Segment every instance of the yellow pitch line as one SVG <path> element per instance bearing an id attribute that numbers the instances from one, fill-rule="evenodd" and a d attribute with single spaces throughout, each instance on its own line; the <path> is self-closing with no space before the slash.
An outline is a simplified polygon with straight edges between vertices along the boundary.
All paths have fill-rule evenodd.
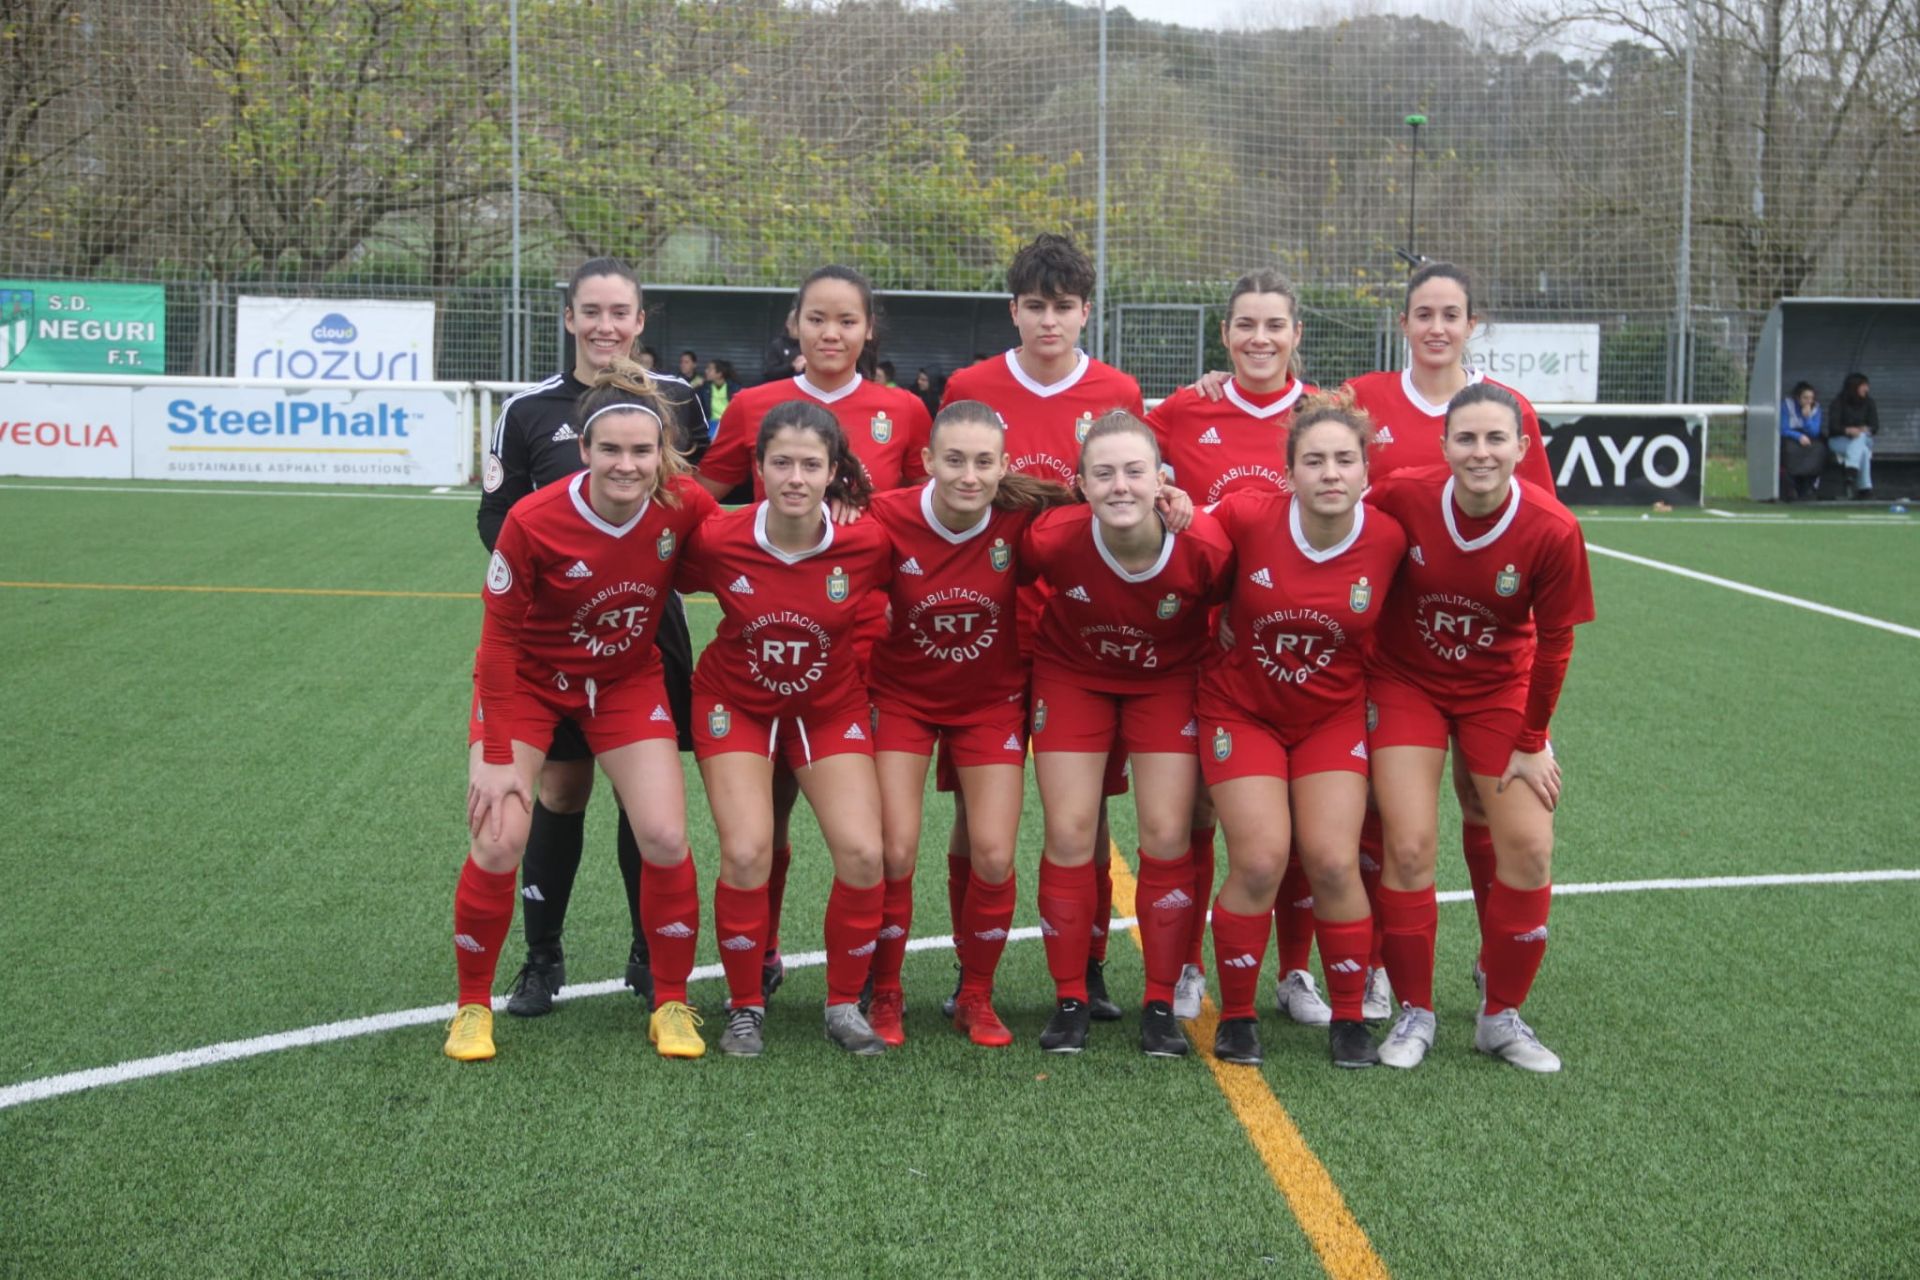
<path id="1" fill-rule="evenodd" d="M 1188 1025 L 1196 1048 L 1330 1277 L 1342 1280 L 1388 1277 L 1387 1268 L 1347 1206 L 1337 1186 L 1258 1070 L 1221 1062 L 1211 1053 L 1218 1013 L 1209 996 L 1204 1002 L 1201 1016 Z M 1112 851 L 1113 902 L 1119 916 L 1136 916 L 1136 881 L 1116 847 Z M 1137 925 L 1130 931 L 1137 946 L 1142 942 Z"/>
<path id="2" fill-rule="evenodd" d="M 0 588 L 39 590 L 106 591 L 176 593 L 388 598 L 478 600 L 478 592 L 437 592 L 417 591 L 185 585 L 162 585 L 0 581 Z"/>

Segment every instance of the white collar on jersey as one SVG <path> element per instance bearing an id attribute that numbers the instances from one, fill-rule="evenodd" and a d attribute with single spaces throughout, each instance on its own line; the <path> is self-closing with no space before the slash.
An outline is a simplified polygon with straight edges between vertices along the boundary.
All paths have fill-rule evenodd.
<path id="1" fill-rule="evenodd" d="M 922 487 L 920 498 L 920 509 L 929 528 L 951 544 L 958 545 L 968 541 L 984 532 L 992 521 L 993 511 L 990 505 L 974 526 L 956 533 L 949 529 L 938 519 L 933 506 L 934 481 L 930 480 Z"/>
<path id="2" fill-rule="evenodd" d="M 807 396 L 822 403 L 831 404 L 855 393 L 866 379 L 857 371 L 851 380 L 844 386 L 837 390 L 831 392 L 823 390 L 809 380 L 804 373 L 795 376 L 794 381 L 798 390 Z"/>
<path id="3" fill-rule="evenodd" d="M 1019 364 L 1016 347 L 1005 352 L 1005 362 L 1011 376 L 1028 391 L 1043 398 L 1052 397 L 1071 389 L 1082 379 L 1091 366 L 1091 359 L 1084 350 L 1076 350 L 1077 361 L 1073 371 L 1057 382 L 1050 384 L 1038 383 Z"/>
<path id="4" fill-rule="evenodd" d="M 823 510 L 824 530 L 820 541 L 814 547 L 795 553 L 789 553 L 775 546 L 768 537 L 766 530 L 770 502 L 764 499 L 756 509 L 754 520 L 754 535 L 759 546 L 768 554 L 786 564 L 795 564 L 828 550 L 834 541 L 835 525 L 830 513 Z"/>
<path id="5" fill-rule="evenodd" d="M 1291 390 L 1270 405 L 1260 406 L 1247 400 L 1235 381 L 1229 378 L 1224 387 L 1224 397 L 1249 415 L 1261 419 L 1274 417 L 1290 409 L 1300 399 L 1305 385 L 1297 379 L 1292 379 Z"/>
<path id="6" fill-rule="evenodd" d="M 1296 494 L 1289 503 L 1289 527 L 1295 546 L 1305 558 L 1316 563 L 1323 563 L 1336 558 L 1350 548 L 1361 536 L 1365 521 L 1366 511 L 1364 502 L 1355 503 L 1354 520 L 1348 535 L 1336 544 L 1324 550 L 1313 547 L 1304 533 L 1300 514 L 1301 502 Z"/>
<path id="7" fill-rule="evenodd" d="M 1088 520 L 1095 546 L 1101 558 L 1114 573 L 1124 581 L 1131 583 L 1138 583 L 1150 580 L 1163 570 L 1170 560 L 1174 550 L 1176 535 L 1171 529 L 1165 529 L 1160 552 L 1156 560 L 1149 568 L 1138 573 L 1129 572 L 1121 565 L 1108 548 L 1101 534 L 1099 521 L 1096 517 Z"/>
<path id="8" fill-rule="evenodd" d="M 1470 541 L 1463 539 L 1458 529 L 1454 514 L 1455 479 L 1449 476 L 1441 494 L 1442 513 L 1448 531 L 1455 545 L 1463 552 L 1471 552 L 1483 549 L 1499 539 L 1513 523 L 1521 504 L 1521 485 L 1517 478 L 1509 478 L 1510 496 L 1503 514 L 1488 532 Z"/>
<path id="9" fill-rule="evenodd" d="M 596 513 L 585 496 L 584 489 L 590 473 L 584 470 L 575 474 L 569 485 L 569 495 L 576 510 L 591 526 L 612 537 L 620 538 L 630 531 L 643 519 L 651 505 L 651 494 L 641 505 L 634 515 L 621 526 L 612 525 Z"/>
<path id="10" fill-rule="evenodd" d="M 1401 385 L 1404 396 L 1415 408 L 1430 417 L 1441 417 L 1445 414 L 1447 406 L 1446 402 L 1435 404 L 1425 399 L 1414 387 L 1410 367 L 1402 370 Z M 1476 366 L 1469 366 L 1467 370 L 1467 379 L 1466 386 L 1472 386 L 1485 380 L 1485 371 Z"/>

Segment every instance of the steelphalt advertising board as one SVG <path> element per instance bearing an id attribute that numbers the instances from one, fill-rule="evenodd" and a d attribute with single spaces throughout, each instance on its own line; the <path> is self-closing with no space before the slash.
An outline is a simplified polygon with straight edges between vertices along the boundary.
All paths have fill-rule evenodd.
<path id="1" fill-rule="evenodd" d="M 1649 506 L 1659 501 L 1675 506 L 1700 506 L 1703 502 L 1704 426 L 1699 419 L 1680 416 L 1639 416 L 1598 414 L 1567 418 L 1542 417 L 1542 426 L 1559 499 L 1568 506 L 1601 505 Z"/>
<path id="2" fill-rule="evenodd" d="M 127 479 L 133 475 L 132 388 L 125 386 L 76 386 L 0 380 L 0 475 L 73 478 L 88 477 Z"/>
<path id="3" fill-rule="evenodd" d="M 103 374 L 165 373 L 165 290 L 159 285 L 82 283 L 0 280 L 0 370 L 17 373 L 48 372 Z"/>
<path id="4" fill-rule="evenodd" d="M 379 485 L 449 485 L 466 483 L 470 430 L 460 413 L 461 397 L 454 391 L 321 388 L 302 390 L 236 386 L 180 386 L 157 384 L 139 388 L 133 395 L 134 422 L 133 477 Z"/>
<path id="5" fill-rule="evenodd" d="M 242 296 L 236 305 L 234 374 L 237 378 L 310 382 L 409 382 L 433 380 L 434 303 Z"/>

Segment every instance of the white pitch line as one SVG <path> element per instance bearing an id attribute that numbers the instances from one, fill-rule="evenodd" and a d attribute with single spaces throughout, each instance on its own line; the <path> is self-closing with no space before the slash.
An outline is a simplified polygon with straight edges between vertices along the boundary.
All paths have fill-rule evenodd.
<path id="1" fill-rule="evenodd" d="M 1749 595 L 1911 638 L 1920 639 L 1920 629 L 1910 627 L 1838 608 L 1802 598 L 1773 591 L 1677 565 L 1600 546 L 1589 541 L 1585 546 L 1591 552 Z"/>
<path id="2" fill-rule="evenodd" d="M 214 1045 L 27 1081 L 0 1089 L 0 1110 L 115 1084 L 176 1073 L 300 1047 L 322 1044 L 450 1019 L 455 1011 L 453 1003 L 395 1011 Z M 1888 869 L 1867 871 L 1711 877 L 1558 884 L 1553 887 L 1555 897 L 1635 892 L 1920 881 L 1920 869 Z M 567 986 L 556 998 L 563 1002 L 612 994 L 626 990 L 618 979 Z M 950 950 L 953 941 L 949 935 L 932 935 L 909 940 L 907 951 Z M 788 970 L 818 967 L 826 962 L 823 950 L 784 957 Z M 722 977 L 721 965 L 707 965 L 692 970 L 690 982 Z M 1010 930 L 1008 941 L 1030 941 L 1041 936 L 1037 926 Z M 1471 901 L 1470 891 L 1450 891 L 1436 895 L 1440 903 Z M 1133 928 L 1136 918 L 1114 919 L 1111 931 Z M 494 1009 L 503 1009 L 506 997 L 494 997 Z"/>
<path id="3" fill-rule="evenodd" d="M 448 501 L 475 502 L 477 493 L 392 493 L 336 492 L 291 489 L 277 491 L 269 488 L 218 490 L 172 487 L 102 486 L 0 483 L 0 490 L 50 492 L 209 496 L 350 499 Z"/>

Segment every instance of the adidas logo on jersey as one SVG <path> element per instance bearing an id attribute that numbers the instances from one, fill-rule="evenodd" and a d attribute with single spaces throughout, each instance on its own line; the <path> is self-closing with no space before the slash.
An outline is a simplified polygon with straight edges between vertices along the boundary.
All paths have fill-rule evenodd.
<path id="1" fill-rule="evenodd" d="M 1176 910 L 1188 908 L 1193 905 L 1193 899 L 1182 889 L 1176 888 L 1151 904 L 1154 910 Z"/>
<path id="2" fill-rule="evenodd" d="M 869 941 L 859 946 L 849 949 L 846 954 L 855 957 L 871 956 L 877 949 L 877 941 Z"/>
<path id="3" fill-rule="evenodd" d="M 1357 743 L 1350 751 L 1350 756 L 1366 761 L 1369 757 L 1368 745 L 1364 740 Z"/>
<path id="4" fill-rule="evenodd" d="M 1392 445 L 1394 441 L 1390 426 L 1381 425 L 1374 434 L 1372 442 L 1376 445 Z"/>
<path id="5" fill-rule="evenodd" d="M 471 953 L 482 953 L 486 950 L 479 941 L 470 935 L 462 933 L 454 936 L 455 945 L 460 949 Z"/>
<path id="6" fill-rule="evenodd" d="M 1010 733 L 1009 737 L 1003 746 L 1003 750 L 1014 751 L 1022 751 L 1023 747 L 1018 737 L 1017 733 Z"/>
<path id="7" fill-rule="evenodd" d="M 1198 734 L 1197 720 L 1191 718 L 1181 731 L 1181 736 L 1188 737 L 1197 738 Z"/>
<path id="8" fill-rule="evenodd" d="M 1268 567 L 1263 567 L 1250 575 L 1250 580 L 1258 586 L 1271 589 L 1274 585 Z"/>
<path id="9" fill-rule="evenodd" d="M 754 594 L 754 590 L 743 573 L 728 585 L 728 589 L 731 593 L 742 595 L 749 595 Z"/>
<path id="10" fill-rule="evenodd" d="M 1417 544 L 1410 549 L 1409 554 L 1410 558 L 1417 564 L 1422 566 L 1426 565 L 1423 550 L 1421 546 Z"/>
<path id="11" fill-rule="evenodd" d="M 671 721 L 671 717 L 664 707 L 657 704 L 648 718 L 652 722 L 667 722 Z"/>
<path id="12" fill-rule="evenodd" d="M 877 935 L 880 940 L 895 940 L 905 936 L 906 930 L 897 924 L 884 926 Z"/>
<path id="13" fill-rule="evenodd" d="M 593 571 L 581 560 L 577 560 L 566 572 L 565 576 L 570 579 L 581 579 L 591 577 Z"/>
<path id="14" fill-rule="evenodd" d="M 1250 954 L 1243 953 L 1227 959 L 1223 963 L 1230 967 L 1238 969 L 1258 969 L 1261 960 Z"/>
<path id="15" fill-rule="evenodd" d="M 1543 924 L 1525 933 L 1515 936 L 1514 941 L 1522 943 L 1541 942 L 1547 941 L 1549 932 L 1547 926 Z"/>
<path id="16" fill-rule="evenodd" d="M 899 565 L 897 571 L 904 574 L 923 575 L 923 571 L 917 562 L 917 558 L 910 556 L 907 560 Z"/>
<path id="17" fill-rule="evenodd" d="M 1359 973 L 1363 971 L 1363 966 L 1351 959 L 1343 959 L 1326 967 L 1335 972 L 1346 973 Z"/>
<path id="18" fill-rule="evenodd" d="M 736 952 L 752 949 L 757 945 L 755 940 L 744 935 L 736 935 L 721 940 L 720 945 L 723 949 Z"/>
<path id="19" fill-rule="evenodd" d="M 528 884 L 522 888 L 521 895 L 526 901 L 545 902 L 546 900 L 538 885 L 534 884 Z"/>
<path id="20" fill-rule="evenodd" d="M 1090 603 L 1090 597 L 1082 586 L 1077 585 L 1067 591 L 1066 595 L 1070 598 L 1083 603 Z"/>
<path id="21" fill-rule="evenodd" d="M 976 939 L 987 942 L 995 942 L 1006 941 L 1009 936 L 1007 929 L 997 928 L 974 932 Z"/>
<path id="22" fill-rule="evenodd" d="M 675 921 L 657 928 L 654 932 L 661 936 L 673 938 L 693 938 L 696 931 L 683 922 Z"/>
<path id="23" fill-rule="evenodd" d="M 1198 439 L 1199 444 L 1216 445 L 1222 444 L 1222 440 L 1216 428 L 1210 426 Z"/>
<path id="24" fill-rule="evenodd" d="M 865 741 L 867 736 L 856 722 L 850 725 L 843 735 L 843 740 Z"/>
<path id="25" fill-rule="evenodd" d="M 552 441 L 557 443 L 575 440 L 579 437 L 570 424 L 564 422 L 551 436 Z"/>

